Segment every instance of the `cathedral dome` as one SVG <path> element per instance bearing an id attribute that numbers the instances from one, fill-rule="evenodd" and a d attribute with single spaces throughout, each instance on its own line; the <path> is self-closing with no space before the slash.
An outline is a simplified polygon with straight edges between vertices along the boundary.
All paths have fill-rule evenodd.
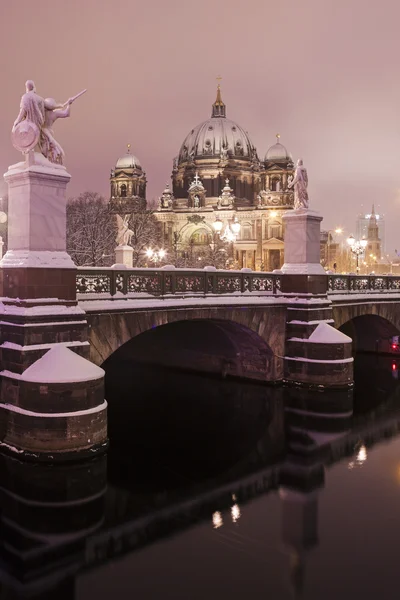
<path id="1" fill-rule="evenodd" d="M 130 168 L 137 169 L 142 169 L 139 159 L 130 152 L 130 144 L 128 144 L 128 149 L 126 154 L 118 159 L 115 168 L 118 169 Z"/>
<path id="2" fill-rule="evenodd" d="M 218 85 L 217 98 L 213 106 L 212 114 L 211 118 L 197 125 L 186 137 L 180 149 L 178 159 L 178 164 L 191 159 L 220 156 L 238 158 L 251 159 L 255 156 L 256 151 L 246 131 L 236 123 L 225 117 L 225 104 L 222 102 L 220 88 Z"/>
<path id="3" fill-rule="evenodd" d="M 268 149 L 265 157 L 265 161 L 288 161 L 293 159 L 290 154 L 285 147 L 279 141 L 280 137 L 277 133 L 277 142 Z"/>

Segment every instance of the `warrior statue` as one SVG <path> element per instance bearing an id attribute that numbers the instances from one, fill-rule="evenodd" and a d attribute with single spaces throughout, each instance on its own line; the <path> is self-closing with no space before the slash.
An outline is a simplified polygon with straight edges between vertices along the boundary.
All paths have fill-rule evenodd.
<path id="1" fill-rule="evenodd" d="M 129 222 L 129 215 L 125 215 L 123 219 L 118 213 L 116 216 L 117 220 L 118 234 L 117 232 L 116 242 L 118 246 L 125 246 L 129 244 L 133 235 L 133 231 L 129 229 L 128 220 Z"/>
<path id="2" fill-rule="evenodd" d="M 309 205 L 309 201 L 307 189 L 308 185 L 308 177 L 306 168 L 303 165 L 303 160 L 299 159 L 296 166 L 294 178 L 292 176 L 288 182 L 288 188 L 294 188 L 294 209 L 308 209 Z"/>
<path id="3" fill-rule="evenodd" d="M 71 104 L 87 90 L 84 90 L 74 97 L 68 99 L 64 104 L 60 104 L 51 98 L 44 99 L 36 93 L 35 83 L 29 79 L 25 84 L 26 88 L 26 93 L 22 96 L 20 106 L 20 111 L 12 129 L 12 139 L 14 147 L 26 155 L 31 149 L 44 155 L 50 162 L 62 165 L 64 160 L 64 152 L 59 143 L 55 140 L 52 127 L 56 119 L 61 118 L 69 117 Z"/>

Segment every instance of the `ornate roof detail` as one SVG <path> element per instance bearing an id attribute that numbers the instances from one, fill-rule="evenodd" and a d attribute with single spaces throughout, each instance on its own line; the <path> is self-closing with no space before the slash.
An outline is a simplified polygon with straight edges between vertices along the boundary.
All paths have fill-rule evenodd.
<path id="1" fill-rule="evenodd" d="M 205 189 L 198 175 L 198 174 L 197 170 L 194 178 L 190 185 L 188 190 L 189 192 L 193 192 L 195 190 L 204 191 Z"/>
<path id="2" fill-rule="evenodd" d="M 234 205 L 234 201 L 235 197 L 234 196 L 233 191 L 230 187 L 229 179 L 227 178 L 225 181 L 225 185 L 220 196 L 219 197 L 217 205 L 218 209 L 224 208 L 228 209 L 232 209 Z"/>
<path id="3" fill-rule="evenodd" d="M 159 209 L 162 210 L 172 210 L 173 203 L 174 197 L 168 183 L 167 183 L 165 188 L 160 198 L 159 199 Z"/>
<path id="4" fill-rule="evenodd" d="M 217 89 L 217 94 L 216 99 L 213 105 L 212 106 L 212 118 L 219 118 L 217 117 L 225 118 L 226 116 L 226 107 L 222 100 L 220 84 L 218 82 Z"/>

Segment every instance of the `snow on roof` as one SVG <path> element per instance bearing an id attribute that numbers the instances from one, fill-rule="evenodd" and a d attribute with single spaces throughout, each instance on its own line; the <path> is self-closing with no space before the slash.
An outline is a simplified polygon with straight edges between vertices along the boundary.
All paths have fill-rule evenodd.
<path id="1" fill-rule="evenodd" d="M 320 322 L 308 339 L 309 342 L 318 343 L 332 344 L 345 343 L 351 343 L 352 339 L 338 330 L 333 327 L 325 322 Z"/>
<path id="2" fill-rule="evenodd" d="M 29 367 L 21 376 L 21 380 L 25 381 L 41 383 L 57 383 L 84 382 L 100 378 L 104 376 L 104 370 L 69 349 L 64 345 L 59 344 L 53 347 L 48 352 Z"/>

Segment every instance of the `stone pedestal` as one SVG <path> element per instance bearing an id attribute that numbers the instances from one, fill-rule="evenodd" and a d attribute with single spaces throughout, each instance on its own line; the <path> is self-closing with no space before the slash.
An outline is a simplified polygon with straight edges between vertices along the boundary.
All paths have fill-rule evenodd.
<path id="1" fill-rule="evenodd" d="M 284 239 L 284 264 L 281 271 L 286 275 L 282 279 L 281 292 L 307 294 L 326 294 L 327 288 L 327 275 L 320 262 L 320 225 L 322 217 L 319 213 L 304 209 L 288 211 L 283 217 L 285 230 Z"/>
<path id="2" fill-rule="evenodd" d="M 22 163 L 11 166 L 5 175 L 9 191 L 8 210 L 8 250 L 0 264 L 0 336 L 1 385 L 0 392 L 0 448 L 17 452 L 19 457 L 32 456 L 52 460 L 76 457 L 77 453 L 92 455 L 107 446 L 106 421 L 102 376 L 97 374 L 96 394 L 92 394 L 94 378 L 73 380 L 75 367 L 67 374 L 66 356 L 62 354 L 53 357 L 52 367 L 42 367 L 42 375 L 34 381 L 25 377 L 25 373 L 38 364 L 44 355 L 56 348 L 66 349 L 85 364 L 88 372 L 93 365 L 85 360 L 89 355 L 86 314 L 76 302 L 76 267 L 66 251 L 66 187 L 70 177 L 64 167 L 53 165 L 41 155 L 31 152 Z M 55 367 L 59 375 L 58 381 L 52 380 L 49 393 L 49 378 Z"/>
<path id="3" fill-rule="evenodd" d="M 133 265 L 133 248 L 128 245 L 121 245 L 116 247 L 115 251 L 116 259 L 116 264 L 122 264 L 131 269 Z"/>

